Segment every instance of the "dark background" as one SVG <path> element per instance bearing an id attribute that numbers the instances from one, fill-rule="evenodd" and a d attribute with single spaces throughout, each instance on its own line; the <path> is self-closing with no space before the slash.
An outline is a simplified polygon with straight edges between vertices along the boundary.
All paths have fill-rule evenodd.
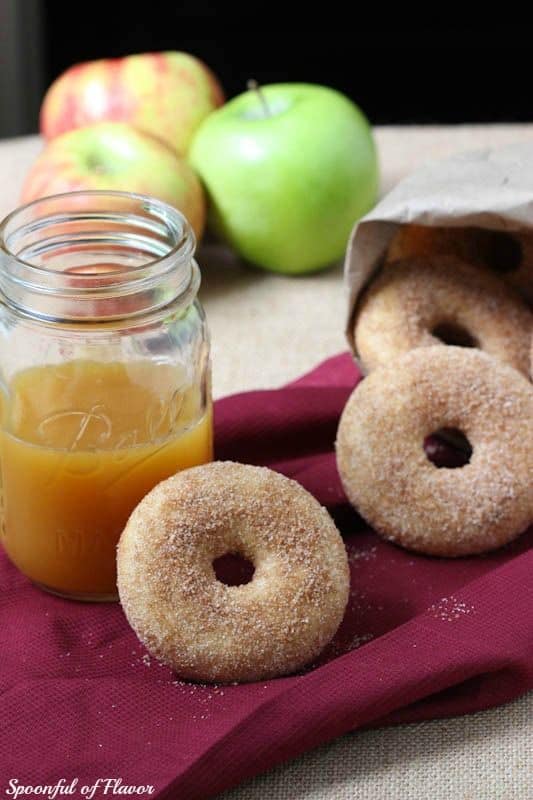
<path id="1" fill-rule="evenodd" d="M 387 29 L 381 26 L 359 28 L 344 17 L 351 4 L 334 2 L 321 6 L 329 19 L 307 24 L 288 21 L 282 11 L 276 11 L 270 3 L 249 5 L 254 14 L 231 14 L 226 5 L 205 2 L 169 3 L 165 13 L 144 18 L 131 13 L 133 3 L 111 2 L 114 25 L 102 27 L 100 15 L 89 14 L 75 36 L 57 41 L 54 32 L 66 24 L 76 28 L 79 11 L 72 2 L 67 15 L 61 3 L 49 3 L 46 24 L 48 82 L 72 62 L 104 56 L 164 49 L 183 49 L 204 59 L 221 79 L 229 96 L 242 92 L 248 78 L 253 77 L 262 83 L 303 80 L 328 84 L 343 91 L 359 103 L 374 123 L 414 123 L 517 120 L 533 120 L 533 44 L 531 32 L 523 28 L 467 29 L 447 29 L 439 27 Z M 519 69 L 525 70 L 525 83 L 518 80 Z"/>
<path id="2" fill-rule="evenodd" d="M 443 123 L 533 121 L 533 47 L 529 26 L 447 27 L 436 24 L 424 27 L 356 26 L 357 9 L 337 2 L 307 7 L 298 15 L 290 2 L 278 7 L 261 2 L 248 6 L 204 2 L 126 2 L 122 0 L 88 0 L 82 3 L 53 0 L 0 0 L 0 11 L 11 11 L 0 25 L 0 63 L 2 43 L 16 41 L 21 62 L 13 79 L 6 80 L 8 98 L 0 101 L 0 136 L 36 131 L 38 109 L 45 89 L 67 66 L 79 61 L 166 49 L 186 50 L 205 60 L 221 80 L 229 97 L 241 92 L 250 76 L 262 83 L 305 80 L 337 87 L 357 102 L 374 124 Z M 24 107 L 17 118 L 8 112 L 18 99 Z M 27 80 L 33 63 L 33 79 Z"/>

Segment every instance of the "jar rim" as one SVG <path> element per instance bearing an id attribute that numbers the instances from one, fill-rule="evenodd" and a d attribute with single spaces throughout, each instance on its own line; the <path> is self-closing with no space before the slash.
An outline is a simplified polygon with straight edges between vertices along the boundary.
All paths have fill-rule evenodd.
<path id="1" fill-rule="evenodd" d="M 0 291 L 8 303 L 20 310 L 49 320 L 130 316 L 149 311 L 189 293 L 193 280 L 193 259 L 196 242 L 193 230 L 184 215 L 168 203 L 144 194 L 109 190 L 89 190 L 62 193 L 39 198 L 14 210 L 0 222 L 0 268 Z M 130 297 L 130 303 L 117 304 L 117 298 Z"/>
<path id="2" fill-rule="evenodd" d="M 191 258 L 196 246 L 196 238 L 191 226 L 187 219 L 178 209 L 166 202 L 152 196 L 141 193 L 113 190 L 76 190 L 43 196 L 17 207 L 0 220 L 0 248 L 6 256 L 16 259 L 32 270 L 54 273 L 55 271 L 31 263 L 21 258 L 7 246 L 5 233 L 10 223 L 23 213 L 42 204 L 53 201 L 60 201 L 64 198 L 83 197 L 114 197 L 118 199 L 139 201 L 154 209 L 158 208 L 170 219 L 174 229 L 181 227 L 181 236 L 176 238 L 176 244 L 162 256 L 146 262 L 141 267 L 149 267 L 162 260 L 180 255 L 185 258 Z"/>

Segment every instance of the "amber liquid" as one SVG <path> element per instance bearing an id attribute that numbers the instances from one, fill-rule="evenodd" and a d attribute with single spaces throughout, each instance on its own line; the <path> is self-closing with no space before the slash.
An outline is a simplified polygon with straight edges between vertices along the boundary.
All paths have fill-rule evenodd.
<path id="1" fill-rule="evenodd" d="M 153 486 L 176 471 L 212 460 L 212 407 L 206 409 L 198 389 L 185 386 L 176 367 L 146 360 L 122 364 L 78 360 L 63 364 L 31 368 L 16 375 L 9 387 L 8 398 L 4 403 L 0 453 L 3 489 L 3 543 L 10 558 L 26 576 L 51 591 L 83 599 L 110 599 L 116 596 L 116 545 L 131 511 Z"/>

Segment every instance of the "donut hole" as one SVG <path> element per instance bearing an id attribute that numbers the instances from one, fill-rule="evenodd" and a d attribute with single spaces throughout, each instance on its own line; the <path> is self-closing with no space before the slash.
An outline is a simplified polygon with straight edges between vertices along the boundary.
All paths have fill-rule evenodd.
<path id="1" fill-rule="evenodd" d="M 456 428 L 450 428 L 444 427 L 435 431 L 424 440 L 424 449 L 427 459 L 438 468 L 458 468 L 464 466 L 470 462 L 472 456 L 473 450 L 472 446 L 468 439 L 463 432 Z"/>
<path id="2" fill-rule="evenodd" d="M 509 233 L 497 231 L 485 231 L 483 235 L 482 250 L 482 258 L 485 264 L 495 272 L 503 274 L 516 271 L 520 268 L 523 258 L 523 251 L 521 242 Z"/>
<path id="3" fill-rule="evenodd" d="M 455 346 L 470 348 L 474 348 L 479 347 L 479 342 L 467 329 L 456 323 L 448 322 L 443 322 L 436 325 L 431 332 L 433 336 L 445 344 Z"/>
<path id="4" fill-rule="evenodd" d="M 213 560 L 212 564 L 216 579 L 225 585 L 230 586 L 238 586 L 247 584 L 252 581 L 255 571 L 254 563 L 239 553 L 227 553 Z"/>

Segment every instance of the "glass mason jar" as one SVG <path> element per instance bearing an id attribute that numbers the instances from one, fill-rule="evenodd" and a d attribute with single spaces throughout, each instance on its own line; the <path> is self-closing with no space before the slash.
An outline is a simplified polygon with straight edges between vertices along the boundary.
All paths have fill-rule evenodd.
<path id="1" fill-rule="evenodd" d="M 0 461 L 2 476 L 2 540 L 8 555 L 17 567 L 36 584 L 56 594 L 82 600 L 116 600 L 115 550 L 118 539 L 132 509 L 155 484 L 179 470 L 212 460 L 212 417 L 208 336 L 204 313 L 197 297 L 200 279 L 194 256 L 195 238 L 185 218 L 170 206 L 149 197 L 117 192 L 75 192 L 38 200 L 10 214 L 0 226 L 0 394 L 1 406 Z"/>

